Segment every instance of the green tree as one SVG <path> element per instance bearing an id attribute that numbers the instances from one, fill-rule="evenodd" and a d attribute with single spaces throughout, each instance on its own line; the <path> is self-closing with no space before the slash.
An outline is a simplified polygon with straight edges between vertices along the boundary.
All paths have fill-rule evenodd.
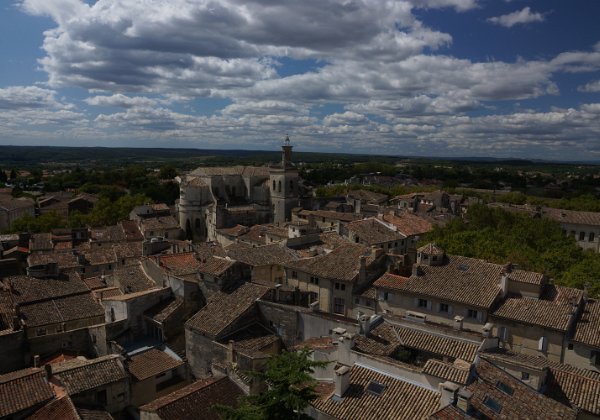
<path id="1" fill-rule="evenodd" d="M 159 173 L 159 178 L 162 179 L 174 179 L 177 175 L 176 169 L 171 165 L 169 164 L 161 167 Z"/>
<path id="2" fill-rule="evenodd" d="M 15 169 L 13 168 L 10 173 L 10 178 L 11 180 L 15 180 L 17 177 L 17 173 Z"/>
<path id="3" fill-rule="evenodd" d="M 311 376 L 315 368 L 324 368 L 328 362 L 314 361 L 309 358 L 311 352 L 308 348 L 297 352 L 284 352 L 269 359 L 264 372 L 249 372 L 248 374 L 267 383 L 268 389 L 258 395 L 247 396 L 243 398 L 238 408 L 233 408 L 221 406 L 217 408 L 224 413 L 226 418 L 238 420 L 245 419 L 267 420 L 310 419 L 304 412 L 309 403 L 318 396 L 315 390 L 317 383 Z"/>

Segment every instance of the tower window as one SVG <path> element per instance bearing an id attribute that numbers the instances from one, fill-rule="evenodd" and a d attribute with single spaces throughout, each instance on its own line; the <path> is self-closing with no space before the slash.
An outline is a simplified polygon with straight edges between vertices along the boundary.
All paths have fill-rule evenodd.
<path id="1" fill-rule="evenodd" d="M 276 189 L 276 182 L 277 181 L 273 180 L 273 183 L 272 188 L 274 192 Z"/>
<path id="2" fill-rule="evenodd" d="M 282 184 L 281 181 L 278 181 L 278 192 L 281 192 L 282 188 Z"/>

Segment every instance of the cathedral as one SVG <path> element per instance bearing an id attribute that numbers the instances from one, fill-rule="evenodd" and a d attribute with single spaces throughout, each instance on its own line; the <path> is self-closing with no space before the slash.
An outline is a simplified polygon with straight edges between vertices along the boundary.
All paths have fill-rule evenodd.
<path id="1" fill-rule="evenodd" d="M 232 227 L 238 224 L 249 226 L 270 222 L 281 223 L 290 220 L 292 208 L 300 206 L 304 191 L 296 166 L 291 162 L 292 146 L 287 136 L 282 149 L 282 157 L 280 163 L 259 167 L 242 166 L 224 167 L 201 167 L 181 177 L 176 178 L 180 185 L 180 197 L 176 205 L 180 227 L 196 240 L 215 240 L 217 229 Z"/>

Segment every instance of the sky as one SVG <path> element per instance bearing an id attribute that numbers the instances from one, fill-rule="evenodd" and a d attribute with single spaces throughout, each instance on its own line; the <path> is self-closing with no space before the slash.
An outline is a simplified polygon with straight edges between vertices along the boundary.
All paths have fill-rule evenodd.
<path id="1" fill-rule="evenodd" d="M 0 144 L 27 145 L 164 147 L 275 150 L 288 133 L 295 150 L 411 156 L 475 156 L 600 161 L 600 1 L 590 0 L 243 0 L 0 0 Z"/>

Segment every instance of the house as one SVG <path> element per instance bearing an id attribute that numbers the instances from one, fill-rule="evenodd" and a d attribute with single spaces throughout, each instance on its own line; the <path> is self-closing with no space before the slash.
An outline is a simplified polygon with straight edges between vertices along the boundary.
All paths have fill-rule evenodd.
<path id="1" fill-rule="evenodd" d="M 600 303 L 598 299 L 586 299 L 584 294 L 585 305 L 574 327 L 574 331 L 567 345 L 564 357 L 564 362 L 574 366 L 600 372 Z"/>
<path id="2" fill-rule="evenodd" d="M 15 221 L 26 215 L 33 217 L 35 216 L 34 200 L 28 198 L 14 198 L 8 195 L 0 195 L 0 231 L 4 231 L 10 229 Z"/>
<path id="3" fill-rule="evenodd" d="M 242 243 L 234 243 L 225 248 L 228 257 L 233 260 L 245 265 L 247 267 L 244 271 L 244 277 L 253 281 L 267 282 L 274 285 L 283 283 L 284 279 L 284 264 L 298 259 L 296 252 L 282 244 L 275 243 L 257 247 L 251 247 Z"/>
<path id="4" fill-rule="evenodd" d="M 151 401 L 185 386 L 188 382 L 188 375 L 185 362 L 171 352 L 155 348 L 151 348 L 131 355 L 125 363 L 127 370 L 131 376 L 131 404 L 138 407 Z"/>
<path id="5" fill-rule="evenodd" d="M 340 232 L 343 236 L 347 237 L 350 242 L 360 244 L 371 247 L 376 247 L 382 249 L 386 252 L 401 254 L 406 253 L 407 247 L 406 236 L 398 231 L 397 227 L 382 220 L 374 217 L 362 220 L 350 222 L 343 227 Z"/>
<path id="6" fill-rule="evenodd" d="M 5 374 L 0 376 L 0 418 L 4 419 L 11 418 L 24 418 L 32 414 L 56 397 L 47 379 L 44 370 L 37 368 L 27 368 L 29 369 L 20 370 Z"/>
<path id="7" fill-rule="evenodd" d="M 140 420 L 178 420 L 184 418 L 209 419 L 218 418 L 218 413 L 215 409 L 214 405 L 223 405 L 233 407 L 237 406 L 238 400 L 244 395 L 241 389 L 227 377 L 209 378 L 195 382 L 183 388 L 163 396 L 145 405 L 140 408 Z"/>
<path id="8" fill-rule="evenodd" d="M 121 411 L 130 404 L 130 390 L 129 377 L 125 369 L 120 355 L 113 354 L 93 359 L 78 358 L 60 363 L 45 366 L 49 374 L 50 382 L 63 388 L 76 405 L 100 407 L 111 413 L 116 413 Z"/>
<path id="9" fill-rule="evenodd" d="M 271 288 L 251 283 L 245 283 L 230 294 L 219 292 L 213 295 L 208 301 L 206 306 L 199 311 L 185 323 L 186 349 L 187 360 L 194 375 L 199 378 L 206 377 L 221 366 L 231 362 L 235 352 L 235 342 L 230 343 L 226 337 L 251 326 L 259 322 L 259 313 L 256 305 L 256 301 L 267 296 L 271 293 Z M 243 353 L 236 352 L 243 360 L 238 364 L 246 364 L 248 370 L 258 366 L 263 358 L 244 357 Z M 277 337 L 273 334 L 258 327 L 258 337 L 267 337 L 267 344 Z M 266 341 L 263 339 L 252 342 L 260 348 L 254 350 L 261 352 L 260 346 Z"/>
<path id="10" fill-rule="evenodd" d="M 347 316 L 351 316 L 353 309 L 353 295 L 359 293 L 384 271 L 385 255 L 382 249 L 370 249 L 358 244 L 346 244 L 335 249 L 329 253 L 313 257 L 290 261 L 284 264 L 285 270 L 285 284 L 298 289 L 309 294 L 309 303 L 322 311 Z"/>

